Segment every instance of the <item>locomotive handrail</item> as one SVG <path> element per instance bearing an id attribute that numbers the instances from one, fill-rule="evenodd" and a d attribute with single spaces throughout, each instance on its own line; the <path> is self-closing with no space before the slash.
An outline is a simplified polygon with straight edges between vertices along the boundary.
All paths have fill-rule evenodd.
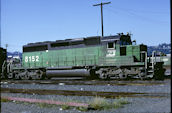
<path id="1" fill-rule="evenodd" d="M 154 65 L 156 62 L 156 55 L 154 54 L 158 51 L 153 51 L 152 54 L 152 69 L 154 69 Z"/>
<path id="2" fill-rule="evenodd" d="M 11 66 L 12 66 L 12 62 L 9 62 L 7 65 L 7 73 L 10 73 L 12 71 Z"/>
<path id="3" fill-rule="evenodd" d="M 1 78 L 6 77 L 4 75 L 4 71 L 7 65 L 6 66 L 7 61 L 6 60 L 3 62 L 2 69 L 2 74 Z"/>
<path id="4" fill-rule="evenodd" d="M 147 69 L 147 52 L 146 51 L 142 51 L 141 53 L 145 53 L 145 69 Z"/>

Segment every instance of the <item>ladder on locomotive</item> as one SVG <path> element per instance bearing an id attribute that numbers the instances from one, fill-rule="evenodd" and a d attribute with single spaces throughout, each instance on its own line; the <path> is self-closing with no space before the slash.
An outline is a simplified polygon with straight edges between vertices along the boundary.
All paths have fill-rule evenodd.
<path id="1" fill-rule="evenodd" d="M 7 62 L 6 59 L 3 63 L 2 68 L 1 78 L 7 78 L 8 75 L 8 78 L 9 78 L 13 77 L 11 75 L 9 76 L 8 74 L 12 71 L 12 62 Z"/>
<path id="2" fill-rule="evenodd" d="M 153 77 L 155 75 L 154 71 L 155 73 L 155 66 L 158 62 L 162 62 L 161 59 L 161 55 L 159 61 L 158 61 L 156 57 L 157 51 L 153 51 L 152 53 L 152 57 L 149 57 L 148 61 L 149 59 L 148 63 L 149 61 L 148 66 L 147 76 L 149 77 Z"/>

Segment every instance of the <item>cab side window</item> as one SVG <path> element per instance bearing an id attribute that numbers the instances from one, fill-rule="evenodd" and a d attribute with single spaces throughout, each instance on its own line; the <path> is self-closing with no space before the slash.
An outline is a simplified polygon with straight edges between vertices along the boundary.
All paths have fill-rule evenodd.
<path id="1" fill-rule="evenodd" d="M 107 45 L 107 48 L 114 48 L 114 43 L 113 42 L 109 42 Z"/>
<path id="2" fill-rule="evenodd" d="M 125 56 L 126 54 L 126 47 L 120 47 L 120 56 Z"/>

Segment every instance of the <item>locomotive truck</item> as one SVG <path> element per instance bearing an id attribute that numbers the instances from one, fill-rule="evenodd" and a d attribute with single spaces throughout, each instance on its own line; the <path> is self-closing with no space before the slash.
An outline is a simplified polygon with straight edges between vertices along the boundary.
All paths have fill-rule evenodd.
<path id="1" fill-rule="evenodd" d="M 151 59 L 147 60 L 147 46 L 143 44 L 136 45 L 136 44 L 131 38 L 129 34 L 124 35 L 123 33 L 118 33 L 117 35 L 100 37 L 102 36 L 96 36 L 80 38 L 61 40 L 40 42 L 34 43 L 29 43 L 23 46 L 23 51 L 21 65 L 19 65 L 14 60 L 10 62 L 3 64 L 8 64 L 1 67 L 7 70 L 7 72 L 3 71 L 1 75 L 7 78 L 20 79 L 42 79 L 56 77 L 79 77 L 107 79 L 114 79 L 137 78 L 144 79 L 149 78 L 162 79 L 165 71 L 162 66 L 164 62 L 156 62 L 154 52 Z"/>

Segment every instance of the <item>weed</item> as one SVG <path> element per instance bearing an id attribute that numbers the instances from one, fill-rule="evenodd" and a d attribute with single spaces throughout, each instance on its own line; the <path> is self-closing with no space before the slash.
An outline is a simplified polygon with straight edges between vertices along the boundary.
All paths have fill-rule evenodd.
<path id="1" fill-rule="evenodd" d="M 121 105 L 125 104 L 129 104 L 129 100 L 128 102 L 127 98 L 121 98 L 117 99 L 118 103 L 123 104 Z"/>
<path id="2" fill-rule="evenodd" d="M 88 108 L 84 107 L 76 107 L 77 110 L 82 111 L 88 111 Z"/>
<path id="3" fill-rule="evenodd" d="M 64 110 L 70 109 L 71 107 L 67 105 L 63 105 L 60 107 Z"/>
<path id="4" fill-rule="evenodd" d="M 1 98 L 1 102 L 8 102 L 11 101 L 5 98 Z"/>
<path id="5" fill-rule="evenodd" d="M 115 101 L 114 100 L 113 105 L 114 108 L 118 108 L 122 107 L 122 104 Z"/>
<path id="6" fill-rule="evenodd" d="M 105 99 L 106 98 L 101 98 L 96 96 L 91 102 L 90 105 L 91 108 L 97 110 L 107 109 L 118 108 L 123 107 L 124 104 L 128 104 L 129 103 L 127 99 L 126 98 L 118 97 L 117 100 L 116 98 L 114 102 L 111 102 Z"/>
<path id="7" fill-rule="evenodd" d="M 26 102 L 17 101 L 14 103 L 18 104 L 29 105 L 33 104 L 32 103 Z"/>
<path id="8" fill-rule="evenodd" d="M 114 108 L 118 108 L 123 107 L 124 104 L 129 104 L 128 100 L 126 99 L 128 98 L 117 97 L 119 98 L 115 99 L 115 101 L 113 103 Z"/>
<path id="9" fill-rule="evenodd" d="M 120 97 L 120 96 L 116 98 L 113 102 L 104 98 L 100 97 L 97 97 L 96 95 L 96 97 L 92 99 L 89 103 L 89 107 L 88 108 L 86 107 L 74 107 L 74 106 L 72 107 L 66 104 L 62 105 L 49 104 L 45 103 L 36 103 L 34 104 L 42 108 L 46 108 L 49 107 L 47 108 L 57 107 L 61 107 L 62 110 L 66 110 L 68 109 L 75 108 L 80 111 L 96 110 L 102 110 L 115 108 L 116 109 L 122 107 L 124 106 L 122 105 L 129 104 L 129 100 L 128 102 L 127 98 Z M 23 102 L 16 101 L 16 103 L 24 104 L 26 105 L 31 104 L 33 103 Z M 10 100 L 3 98 L 1 98 L 1 102 L 9 102 Z M 68 99 L 67 98 L 68 102 L 72 102 L 75 100 Z M 76 100 L 75 101 L 76 103 Z"/>
<path id="10" fill-rule="evenodd" d="M 57 105 L 44 103 L 36 103 L 36 105 L 42 108 L 48 108 L 57 107 Z"/>
<path id="11" fill-rule="evenodd" d="M 108 101 L 104 98 L 101 98 L 96 96 L 92 101 L 91 100 L 90 106 L 96 110 L 99 109 L 103 109 L 109 106 L 109 105 Z"/>

